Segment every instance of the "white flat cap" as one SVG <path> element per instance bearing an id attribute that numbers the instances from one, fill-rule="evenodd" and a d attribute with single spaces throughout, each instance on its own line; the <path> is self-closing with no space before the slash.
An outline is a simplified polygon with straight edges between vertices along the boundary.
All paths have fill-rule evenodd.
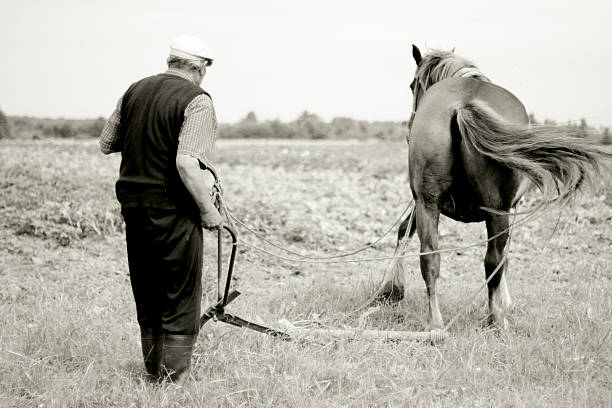
<path id="1" fill-rule="evenodd" d="M 190 35 L 180 35 L 174 38 L 170 46 L 170 54 L 182 58 L 192 60 L 199 60 L 206 59 L 213 60 L 214 58 L 210 49 L 205 42 L 198 38 Z"/>

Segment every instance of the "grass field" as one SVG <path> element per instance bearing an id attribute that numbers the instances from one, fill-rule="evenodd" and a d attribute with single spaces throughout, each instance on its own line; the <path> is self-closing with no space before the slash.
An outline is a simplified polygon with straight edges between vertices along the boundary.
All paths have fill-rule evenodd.
<path id="1" fill-rule="evenodd" d="M 2 140 L 0 144 L 0 407 L 237 407 L 454 406 L 549 407 L 612 406 L 612 184 L 610 170 L 570 208 L 554 209 L 516 229 L 510 254 L 508 282 L 515 305 L 509 315 L 510 329 L 500 334 L 484 329 L 486 295 L 483 291 L 452 328 L 452 337 L 440 345 L 357 340 L 305 344 L 281 342 L 257 333 L 209 322 L 201 332 L 194 357 L 194 380 L 187 388 L 148 385 L 144 380 L 139 348 L 139 334 L 129 282 L 122 223 L 113 189 L 120 158 L 101 156 L 95 140 Z M 330 255 L 360 247 L 380 236 L 406 206 L 409 196 L 405 143 L 219 142 L 213 158 L 225 186 L 225 199 L 239 218 L 268 238 L 301 253 Z M 366 309 L 362 305 L 381 280 L 385 262 L 306 264 L 283 261 L 241 246 L 237 261 L 235 286 L 244 293 L 228 308 L 240 316 L 278 326 L 280 320 L 315 322 L 326 327 L 357 327 L 421 331 L 425 326 L 426 299 L 417 259 L 407 259 L 408 286 L 406 299 L 394 306 Z M 443 255 L 440 290 L 442 315 L 447 320 L 465 305 L 466 300 L 483 281 L 483 246 Z M 466 245 L 486 237 L 484 225 L 464 225 L 443 218 L 440 228 L 442 247 Z M 205 235 L 204 287 L 208 293 L 202 304 L 215 294 L 215 234 Z M 392 255 L 395 232 L 362 256 L 368 257 Z M 243 240 L 256 243 L 255 238 L 245 233 Z M 535 197 L 528 197 L 524 206 L 532 205 Z M 415 239 L 409 249 L 419 248 Z"/>

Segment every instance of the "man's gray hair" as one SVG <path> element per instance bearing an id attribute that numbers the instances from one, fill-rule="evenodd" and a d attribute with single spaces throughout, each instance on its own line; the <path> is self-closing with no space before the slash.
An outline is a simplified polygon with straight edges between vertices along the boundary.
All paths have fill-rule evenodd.
<path id="1" fill-rule="evenodd" d="M 184 70 L 198 71 L 202 68 L 204 61 L 196 60 L 190 60 L 179 57 L 171 55 L 167 59 L 167 64 L 169 68 L 183 69 Z"/>

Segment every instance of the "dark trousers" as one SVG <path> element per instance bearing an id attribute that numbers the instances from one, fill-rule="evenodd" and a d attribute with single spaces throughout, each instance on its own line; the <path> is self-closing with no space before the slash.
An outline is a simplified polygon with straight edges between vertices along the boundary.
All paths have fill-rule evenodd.
<path id="1" fill-rule="evenodd" d="M 138 322 L 143 333 L 192 335 L 199 332 L 202 262 L 202 228 L 198 219 L 186 216 L 174 210 L 138 207 L 121 209 L 126 226 L 126 240 L 131 284 L 136 304 Z"/>

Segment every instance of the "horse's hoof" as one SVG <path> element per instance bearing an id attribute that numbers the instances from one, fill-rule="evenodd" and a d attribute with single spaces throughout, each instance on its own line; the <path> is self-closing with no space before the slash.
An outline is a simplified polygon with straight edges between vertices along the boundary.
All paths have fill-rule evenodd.
<path id="1" fill-rule="evenodd" d="M 489 314 L 487 321 L 487 325 L 489 329 L 507 330 L 509 326 L 508 320 L 506 318 L 498 316 L 490 315 Z"/>
<path id="2" fill-rule="evenodd" d="M 400 301 L 404 298 L 404 290 L 403 286 L 399 286 L 391 282 L 387 282 L 378 293 L 375 299 L 375 303 L 396 303 Z"/>
<path id="3" fill-rule="evenodd" d="M 441 330 L 444 329 L 444 324 L 442 319 L 441 318 L 439 319 L 434 319 L 430 320 L 428 327 L 429 331 L 437 330 Z"/>

